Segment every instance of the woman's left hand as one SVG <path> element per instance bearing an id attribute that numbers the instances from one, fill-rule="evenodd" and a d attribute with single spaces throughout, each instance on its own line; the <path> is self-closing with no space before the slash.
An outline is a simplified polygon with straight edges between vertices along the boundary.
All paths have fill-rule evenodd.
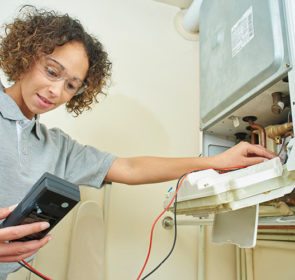
<path id="1" fill-rule="evenodd" d="M 213 160 L 217 168 L 226 168 L 242 166 L 247 166 L 260 163 L 266 160 L 274 158 L 276 154 L 274 154 L 263 147 L 259 145 L 255 145 L 244 142 L 240 142 L 240 143 L 226 151 L 213 157 Z"/>

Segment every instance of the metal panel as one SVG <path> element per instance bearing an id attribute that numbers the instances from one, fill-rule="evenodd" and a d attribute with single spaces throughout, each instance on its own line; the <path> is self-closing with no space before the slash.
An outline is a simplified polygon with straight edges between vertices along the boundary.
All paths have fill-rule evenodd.
<path id="1" fill-rule="evenodd" d="M 245 103 L 286 74 L 291 69 L 289 59 L 285 26 L 284 8 L 282 1 L 274 0 L 205 0 L 202 5 L 200 15 L 200 75 L 201 103 L 200 109 L 202 122 L 201 129 L 207 128 Z"/>

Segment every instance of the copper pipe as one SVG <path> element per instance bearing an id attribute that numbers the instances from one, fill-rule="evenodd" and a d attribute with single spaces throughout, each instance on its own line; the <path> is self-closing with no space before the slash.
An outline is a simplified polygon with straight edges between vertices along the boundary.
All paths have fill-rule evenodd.
<path id="1" fill-rule="evenodd" d="M 256 123 L 254 123 L 257 119 L 257 117 L 255 116 L 245 116 L 243 119 L 243 121 L 247 122 L 249 125 L 251 133 L 251 143 L 256 144 L 254 139 L 256 133 L 257 134 L 259 135 L 259 144 L 266 148 L 266 135 L 264 127 L 261 126 Z"/>
<path id="2" fill-rule="evenodd" d="M 260 137 L 259 138 L 260 142 L 259 144 L 266 148 L 266 135 L 265 130 L 262 126 L 255 123 L 251 121 L 249 121 L 249 123 L 250 127 L 254 130 L 258 130 L 259 133 L 258 133 Z"/>
<path id="3" fill-rule="evenodd" d="M 259 144 L 258 131 L 256 130 L 251 130 L 251 144 Z"/>

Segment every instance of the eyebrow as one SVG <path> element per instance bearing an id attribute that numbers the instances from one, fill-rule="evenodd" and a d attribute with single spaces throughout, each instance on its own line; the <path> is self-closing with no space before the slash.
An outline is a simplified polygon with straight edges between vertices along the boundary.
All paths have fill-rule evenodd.
<path id="1" fill-rule="evenodd" d="M 48 58 L 58 64 L 62 69 L 62 70 L 66 70 L 66 68 L 59 62 L 53 58 L 49 56 L 48 57 Z M 78 80 L 82 83 L 84 83 L 82 82 L 84 81 L 79 78 L 74 76 L 71 78 Z"/>

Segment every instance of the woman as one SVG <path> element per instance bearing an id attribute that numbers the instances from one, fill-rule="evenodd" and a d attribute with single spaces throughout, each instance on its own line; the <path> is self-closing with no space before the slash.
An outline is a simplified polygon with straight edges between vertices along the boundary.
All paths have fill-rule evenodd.
<path id="1" fill-rule="evenodd" d="M 0 89 L 0 135 L 2 142 L 0 149 L 0 171 L 2 183 L 0 190 L 1 198 L 0 206 L 8 206 L 19 202 L 33 183 L 45 172 L 50 172 L 71 182 L 78 184 L 100 187 L 104 181 L 131 184 L 143 184 L 161 182 L 176 179 L 183 174 L 197 169 L 214 168 L 221 168 L 255 164 L 274 157 L 271 153 L 259 146 L 255 146 L 244 142 L 219 155 L 205 158 L 175 158 L 143 157 L 121 158 L 78 143 L 60 129 L 48 129 L 39 122 L 39 115 L 45 113 L 65 104 L 68 111 L 78 115 L 95 103 L 98 94 L 102 94 L 105 86 L 110 76 L 111 64 L 101 44 L 93 37 L 86 33 L 80 22 L 66 15 L 60 15 L 52 11 L 37 10 L 31 7 L 24 7 L 21 15 L 10 24 L 6 25 L 6 35 L 0 39 L 0 66 L 11 82 L 12 86 Z M 18 266 L 10 266 L 3 264 L 0 269 L 4 274 L 15 270 Z M 46 238 L 38 243 L 39 248 L 49 240 Z M 11 238 L 7 235 L 7 241 Z"/>

